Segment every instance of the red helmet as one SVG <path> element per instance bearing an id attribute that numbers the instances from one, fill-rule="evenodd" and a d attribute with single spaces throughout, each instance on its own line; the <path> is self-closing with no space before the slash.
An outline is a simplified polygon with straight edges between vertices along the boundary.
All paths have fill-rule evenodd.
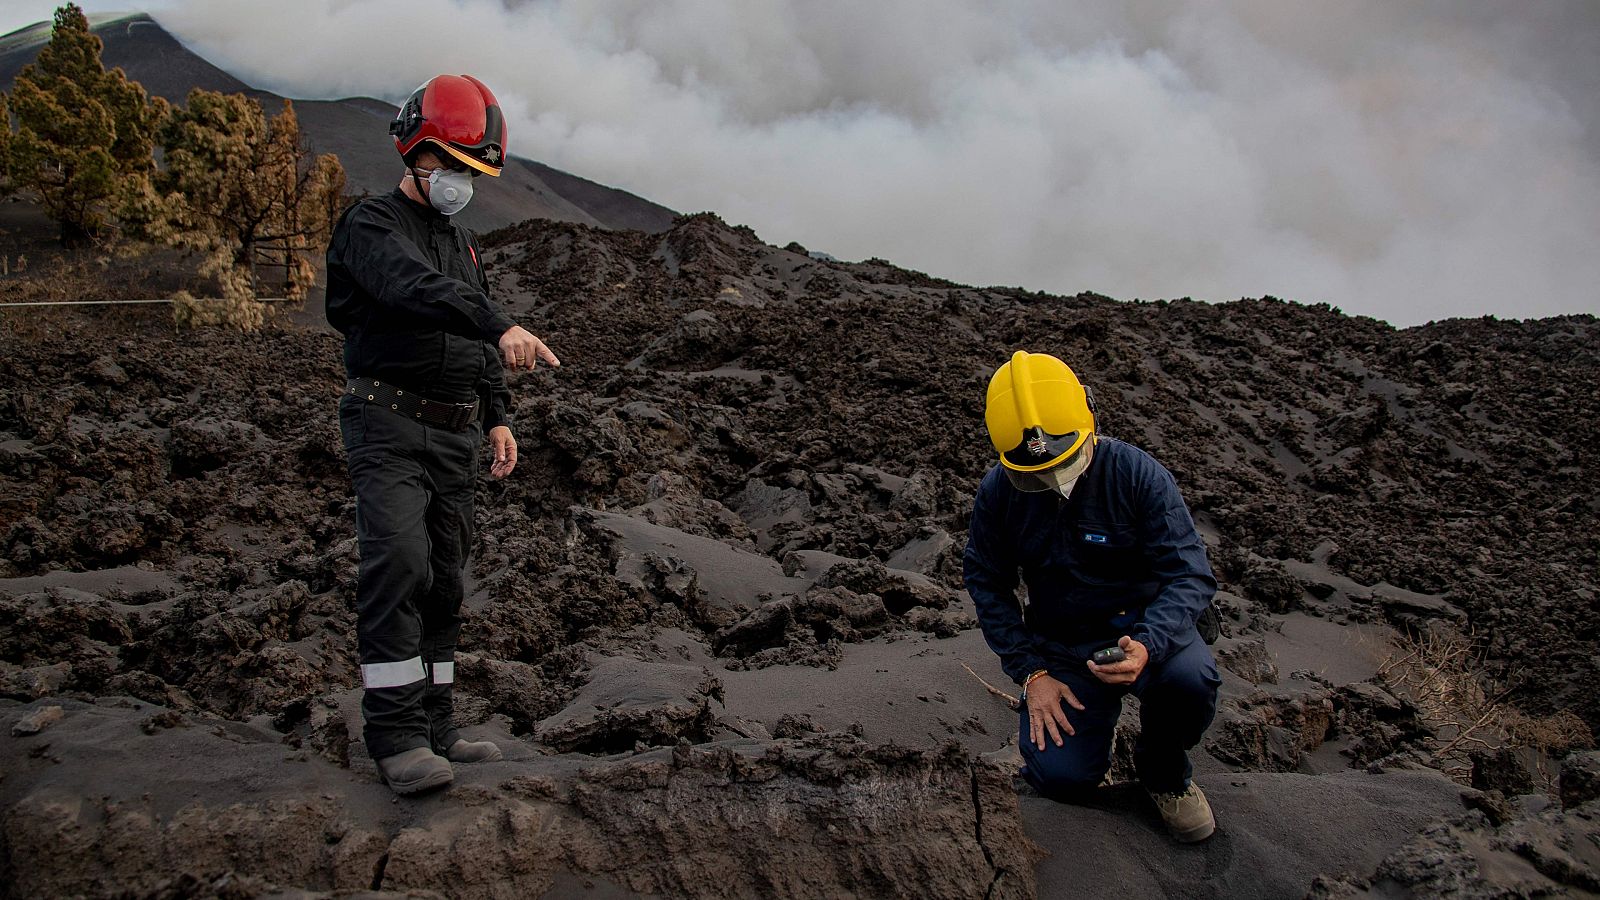
<path id="1" fill-rule="evenodd" d="M 503 165 L 506 138 L 504 119 L 495 97 L 482 82 L 468 75 L 440 75 L 431 79 L 416 90 L 401 108 L 390 128 L 400 155 L 409 163 L 423 143 L 431 143 L 469 167 L 492 176 L 499 176 Z"/>

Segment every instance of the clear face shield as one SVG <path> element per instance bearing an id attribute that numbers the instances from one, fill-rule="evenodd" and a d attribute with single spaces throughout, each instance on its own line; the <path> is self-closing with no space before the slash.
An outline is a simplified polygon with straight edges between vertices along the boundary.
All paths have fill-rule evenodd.
<path id="1" fill-rule="evenodd" d="M 1054 491 L 1068 498 L 1076 482 L 1092 460 L 1095 439 L 1092 435 L 1074 454 L 1048 469 L 1031 472 L 1021 472 L 1003 466 L 1004 473 L 1017 490 L 1031 493 L 1035 492 Z"/>

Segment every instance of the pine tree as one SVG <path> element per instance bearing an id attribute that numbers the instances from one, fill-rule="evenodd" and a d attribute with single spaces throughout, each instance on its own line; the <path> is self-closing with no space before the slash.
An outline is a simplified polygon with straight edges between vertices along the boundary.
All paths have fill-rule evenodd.
<path id="1" fill-rule="evenodd" d="M 10 141 L 11 170 L 17 186 L 37 192 L 47 212 L 61 225 L 61 240 L 70 247 L 104 231 L 111 211 L 127 191 L 137 192 L 155 166 L 152 153 L 155 128 L 166 113 L 165 101 L 151 98 L 119 68 L 108 72 L 101 61 L 102 40 L 90 32 L 87 18 L 77 5 L 69 3 L 55 12 L 52 36 L 34 63 L 24 67 L 15 78 L 11 102 L 19 127 Z"/>
<path id="2" fill-rule="evenodd" d="M 282 111 L 269 121 L 258 102 L 241 94 L 228 95 L 197 89 L 190 92 L 185 107 L 173 110 L 159 131 L 165 161 L 150 190 L 128 207 L 129 218 L 138 223 L 140 235 L 205 253 L 201 274 L 218 280 L 225 303 L 204 306 L 179 304 L 179 319 L 195 324 L 220 322 L 247 329 L 259 326 L 264 317 L 256 268 L 264 259 L 284 269 L 286 298 L 301 301 L 314 280 L 315 266 L 341 206 L 345 177 L 337 158 L 329 153 L 313 157 L 302 138 L 292 103 L 285 99 Z"/>

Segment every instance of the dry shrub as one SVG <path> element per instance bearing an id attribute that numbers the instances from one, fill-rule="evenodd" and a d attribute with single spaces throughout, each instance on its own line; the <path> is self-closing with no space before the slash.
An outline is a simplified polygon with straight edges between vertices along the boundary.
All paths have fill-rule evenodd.
<path id="1" fill-rule="evenodd" d="M 1520 671 L 1513 671 L 1504 681 L 1489 676 L 1482 649 L 1476 649 L 1470 636 L 1437 625 L 1415 635 L 1405 636 L 1377 674 L 1395 693 L 1411 701 L 1441 742 L 1431 753 L 1429 762 L 1457 781 L 1468 783 L 1472 767 L 1470 754 L 1473 749 L 1526 748 L 1537 751 L 1539 770 L 1548 791 L 1553 788 L 1552 768 L 1547 764 L 1570 750 L 1593 746 L 1593 736 L 1581 718 L 1566 709 L 1546 716 L 1531 716 L 1506 702 L 1520 681 Z"/>
<path id="2" fill-rule="evenodd" d="M 1559 758 L 1574 750 L 1591 749 L 1594 745 L 1594 737 L 1583 719 L 1570 710 L 1561 710 L 1549 715 L 1532 717 L 1513 709 L 1505 726 L 1515 745 L 1532 747 L 1540 750 L 1544 756 Z"/>
<path id="3" fill-rule="evenodd" d="M 202 262 L 199 275 L 216 280 L 222 296 L 198 301 L 182 292 L 174 297 L 174 322 L 180 327 L 196 327 L 212 325 L 222 325 L 245 331 L 258 330 L 266 320 L 268 307 L 257 299 L 252 272 L 246 267 L 237 264 L 226 248 L 215 248 Z"/>
<path id="4" fill-rule="evenodd" d="M 0 278 L 0 303 L 51 302 L 101 299 L 105 293 L 103 266 L 98 259 L 85 255 L 57 257 L 31 269 L 13 264 L 6 273 L 9 277 Z"/>
<path id="5" fill-rule="evenodd" d="M 178 291 L 173 298 L 173 323 L 180 328 L 192 328 L 214 326 L 223 326 L 245 331 L 252 331 L 260 328 L 267 318 L 268 306 L 247 295 L 225 296 L 221 298 L 197 298 L 186 291 Z"/>

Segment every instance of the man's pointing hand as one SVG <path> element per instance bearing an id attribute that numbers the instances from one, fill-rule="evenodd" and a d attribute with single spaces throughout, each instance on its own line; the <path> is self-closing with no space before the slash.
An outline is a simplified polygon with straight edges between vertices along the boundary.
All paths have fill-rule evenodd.
<path id="1" fill-rule="evenodd" d="M 506 368 L 512 370 L 522 369 L 533 370 L 541 358 L 549 367 L 560 367 L 560 361 L 539 338 L 520 326 L 514 325 L 500 336 L 498 346 Z"/>

